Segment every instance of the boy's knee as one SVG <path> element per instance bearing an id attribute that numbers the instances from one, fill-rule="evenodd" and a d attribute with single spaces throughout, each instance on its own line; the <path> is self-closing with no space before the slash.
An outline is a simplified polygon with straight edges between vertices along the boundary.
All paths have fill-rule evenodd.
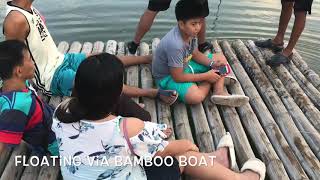
<path id="1" fill-rule="evenodd" d="M 203 102 L 206 97 L 207 96 L 199 92 L 195 92 L 190 94 L 188 95 L 187 95 L 185 99 L 186 99 L 186 103 L 189 104 L 198 104 Z"/>

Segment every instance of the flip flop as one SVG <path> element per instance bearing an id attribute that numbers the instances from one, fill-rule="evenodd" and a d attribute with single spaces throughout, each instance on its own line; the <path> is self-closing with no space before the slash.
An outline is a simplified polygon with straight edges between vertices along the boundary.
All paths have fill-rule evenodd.
<path id="1" fill-rule="evenodd" d="M 277 52 L 282 51 L 284 47 L 283 48 L 284 43 L 280 44 L 274 44 L 272 41 L 272 39 L 267 39 L 269 40 L 258 40 L 254 42 L 256 46 L 263 48 L 268 48 L 275 52 Z"/>
<path id="2" fill-rule="evenodd" d="M 287 58 L 284 54 L 283 56 L 283 53 L 278 53 L 274 55 L 270 58 L 272 59 L 268 61 L 266 61 L 266 64 L 272 67 L 276 67 L 282 64 L 286 64 L 286 63 L 290 62 L 290 61 L 292 57 L 292 52 Z"/>
<path id="3" fill-rule="evenodd" d="M 227 132 L 220 140 L 218 144 L 217 149 L 225 147 L 227 147 L 229 152 L 228 155 L 229 153 L 230 165 L 230 169 L 235 170 L 233 171 L 237 170 L 236 159 L 235 151 L 234 146 L 234 144 L 231 136 L 229 132 Z"/>
<path id="4" fill-rule="evenodd" d="M 252 158 L 250 159 L 246 162 L 244 164 L 242 168 L 241 167 L 241 172 L 243 172 L 247 170 L 249 170 L 254 172 L 260 175 L 260 176 L 259 180 L 263 180 L 265 179 L 266 167 L 264 163 L 260 160 L 256 158 Z"/>
<path id="5" fill-rule="evenodd" d="M 249 97 L 248 97 L 244 95 L 212 95 L 211 97 L 211 101 L 215 104 L 227 106 L 234 107 L 239 107 L 249 102 Z"/>
<path id="6" fill-rule="evenodd" d="M 178 97 L 178 93 L 174 90 L 168 90 L 158 89 L 158 94 L 157 92 L 156 98 L 161 100 L 169 105 L 171 105 L 176 101 Z M 173 101 L 166 102 L 161 99 L 161 96 L 164 96 L 172 98 L 170 97 L 175 96 L 172 100 Z"/>

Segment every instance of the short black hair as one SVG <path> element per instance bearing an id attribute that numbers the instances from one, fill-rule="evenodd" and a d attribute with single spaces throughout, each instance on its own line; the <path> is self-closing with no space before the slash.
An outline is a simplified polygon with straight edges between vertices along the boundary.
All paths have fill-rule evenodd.
<path id="1" fill-rule="evenodd" d="M 19 40 L 5 40 L 7 41 L 0 42 L 0 77 L 2 80 L 6 80 L 11 78 L 13 74 L 13 71 L 15 67 L 23 65 L 24 51 L 28 49 L 24 42 L 23 42 Z"/>
<path id="2" fill-rule="evenodd" d="M 208 7 L 203 3 L 206 3 L 198 0 L 179 0 L 176 5 L 175 9 L 175 13 L 177 21 L 183 20 L 181 21 L 186 21 L 190 19 L 197 18 L 203 18 L 207 16 L 208 16 L 209 12 L 208 11 Z"/>
<path id="3" fill-rule="evenodd" d="M 106 53 L 101 54 L 92 56 L 89 57 L 81 63 L 78 69 L 75 77 L 74 94 L 73 96 L 77 98 L 80 104 L 86 111 L 84 118 L 94 120 L 103 118 L 114 110 L 115 105 L 118 103 L 120 96 L 122 92 L 123 84 L 123 79 L 124 67 L 121 61 L 114 55 Z"/>

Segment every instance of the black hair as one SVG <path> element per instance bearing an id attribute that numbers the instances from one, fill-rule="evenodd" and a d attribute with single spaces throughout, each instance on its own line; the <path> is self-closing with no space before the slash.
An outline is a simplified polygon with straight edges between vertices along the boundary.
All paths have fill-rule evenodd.
<path id="1" fill-rule="evenodd" d="M 80 65 L 76 73 L 74 87 L 72 97 L 60 105 L 56 112 L 56 116 L 61 122 L 70 123 L 77 122 L 82 119 L 95 120 L 103 119 L 113 111 L 121 96 L 123 85 L 123 77 L 124 67 L 121 61 L 114 55 L 103 53 L 102 54 L 91 56 L 85 59 Z"/>
<path id="2" fill-rule="evenodd" d="M 17 40 L 5 40 L 7 41 L 0 42 L 0 77 L 2 80 L 6 80 L 11 78 L 13 74 L 13 71 L 15 67 L 23 65 L 24 51 L 28 49 L 24 42 Z"/>
<path id="3" fill-rule="evenodd" d="M 190 19 L 197 18 L 203 18 L 207 16 L 209 14 L 207 5 L 204 4 L 206 3 L 200 0 L 179 0 L 176 5 L 175 8 L 175 13 L 177 21 L 183 20 L 181 21 L 186 21 Z"/>

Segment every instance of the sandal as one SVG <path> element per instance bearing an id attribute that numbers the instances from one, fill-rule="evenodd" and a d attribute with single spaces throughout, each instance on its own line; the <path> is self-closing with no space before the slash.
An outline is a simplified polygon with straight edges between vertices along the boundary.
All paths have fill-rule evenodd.
<path id="1" fill-rule="evenodd" d="M 226 147 L 228 148 L 230 164 L 230 169 L 235 170 L 233 171 L 237 170 L 236 159 L 235 151 L 234 146 L 234 144 L 231 136 L 229 132 L 227 132 L 220 140 L 218 144 L 217 149 L 221 148 Z"/>
<path id="2" fill-rule="evenodd" d="M 278 44 L 274 44 L 272 41 L 272 39 L 267 39 L 269 40 L 258 40 L 254 42 L 256 46 L 263 48 L 268 48 L 275 52 L 277 52 L 282 51 L 284 47 L 283 48 L 284 43 Z"/>
<path id="3" fill-rule="evenodd" d="M 274 55 L 270 58 L 272 59 L 268 61 L 266 61 L 266 64 L 272 67 L 276 67 L 282 64 L 286 64 L 286 63 L 290 62 L 291 59 L 293 54 L 292 53 L 287 57 L 282 53 L 278 53 Z"/>
<path id="4" fill-rule="evenodd" d="M 174 90 L 168 90 L 158 89 L 158 94 L 157 92 L 156 98 L 161 100 L 166 103 L 166 104 L 171 105 L 176 101 L 178 97 L 178 93 Z"/>
<path id="5" fill-rule="evenodd" d="M 265 179 L 266 167 L 264 163 L 260 160 L 256 158 L 252 158 L 250 159 L 246 162 L 244 164 L 242 168 L 241 167 L 241 172 L 243 172 L 247 170 L 249 170 L 254 172 L 260 175 L 260 176 L 259 180 L 263 180 Z"/>

